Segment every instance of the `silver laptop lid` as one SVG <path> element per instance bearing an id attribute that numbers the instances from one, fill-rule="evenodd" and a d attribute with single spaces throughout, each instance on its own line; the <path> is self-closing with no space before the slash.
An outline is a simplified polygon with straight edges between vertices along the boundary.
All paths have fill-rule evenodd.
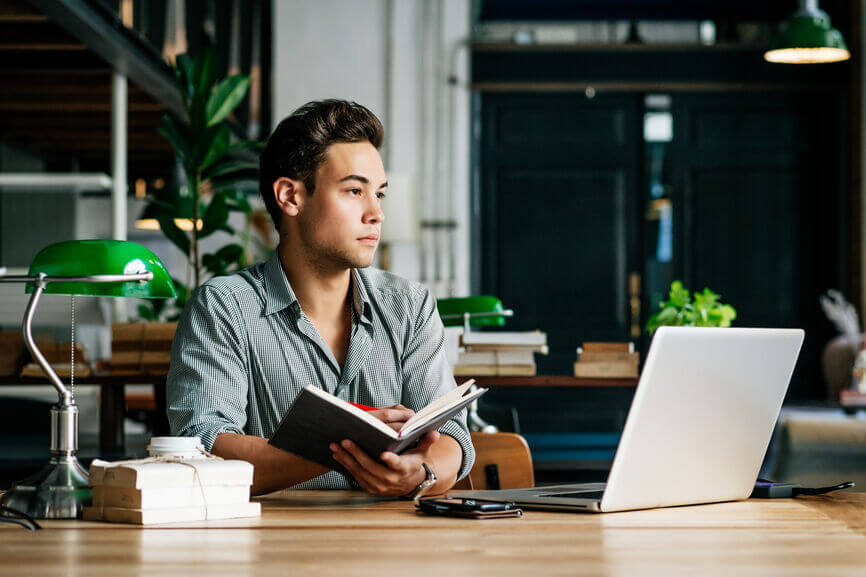
<path id="1" fill-rule="evenodd" d="M 611 511 L 746 499 L 751 492 L 767 447 L 804 338 L 804 331 L 797 329 L 772 329 L 661 327 L 656 332 L 633 400 L 602 499 L 601 511 Z"/>

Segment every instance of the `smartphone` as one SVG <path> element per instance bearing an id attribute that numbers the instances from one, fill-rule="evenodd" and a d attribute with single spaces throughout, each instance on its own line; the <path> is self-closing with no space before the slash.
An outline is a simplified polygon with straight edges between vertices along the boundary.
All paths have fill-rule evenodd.
<path id="1" fill-rule="evenodd" d="M 417 505 L 417 512 L 422 514 L 459 517 L 482 518 L 520 517 L 523 511 L 512 502 L 485 502 L 472 499 L 450 498 L 421 499 Z"/>

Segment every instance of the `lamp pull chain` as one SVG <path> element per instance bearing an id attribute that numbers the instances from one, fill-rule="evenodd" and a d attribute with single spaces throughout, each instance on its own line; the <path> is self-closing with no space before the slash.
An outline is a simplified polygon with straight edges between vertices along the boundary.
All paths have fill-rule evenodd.
<path id="1" fill-rule="evenodd" d="M 74 386 L 75 358 L 75 295 L 71 295 L 71 353 L 70 376 L 70 387 L 71 397 L 74 401 L 74 395 L 75 391 Z"/>

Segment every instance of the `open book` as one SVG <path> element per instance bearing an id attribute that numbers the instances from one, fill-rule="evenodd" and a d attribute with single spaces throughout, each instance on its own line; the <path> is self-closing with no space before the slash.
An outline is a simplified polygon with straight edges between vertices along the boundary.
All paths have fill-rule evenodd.
<path id="1" fill-rule="evenodd" d="M 271 445 L 344 473 L 348 472 L 331 457 L 330 443 L 338 443 L 344 439 L 350 439 L 372 457 L 377 458 L 384 451 L 399 453 L 414 447 L 422 436 L 429 431 L 436 430 L 445 422 L 487 391 L 484 387 L 471 391 L 474 381 L 470 380 L 424 407 L 404 423 L 399 432 L 393 429 L 367 411 L 313 386 L 306 386 L 297 397 L 269 441 Z"/>

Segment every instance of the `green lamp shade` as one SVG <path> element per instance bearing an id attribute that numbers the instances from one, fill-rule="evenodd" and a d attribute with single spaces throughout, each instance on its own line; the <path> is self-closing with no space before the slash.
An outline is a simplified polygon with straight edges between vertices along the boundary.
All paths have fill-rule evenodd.
<path id="1" fill-rule="evenodd" d="M 829 17 L 825 12 L 817 9 L 813 11 L 799 11 L 781 24 L 769 50 L 764 55 L 765 61 L 777 63 L 822 63 L 843 61 L 851 57 L 841 33 L 831 25 Z"/>
<path id="2" fill-rule="evenodd" d="M 504 310 L 501 300 L 492 296 L 475 296 L 469 297 L 444 298 L 437 301 L 437 308 L 445 326 L 463 326 L 464 320 L 462 316 L 466 313 L 487 313 L 500 312 Z M 470 317 L 470 326 L 505 326 L 505 316 L 484 316 L 482 317 Z"/>
<path id="3" fill-rule="evenodd" d="M 176 296 L 174 285 L 163 264 L 150 250 L 134 242 L 113 240 L 78 240 L 62 242 L 50 245 L 41 250 L 32 261 L 29 271 L 30 277 L 43 273 L 50 277 L 137 274 L 152 272 L 154 277 L 149 281 L 90 282 L 82 281 L 48 283 L 44 291 L 47 294 L 59 294 L 143 298 L 172 298 Z M 30 293 L 35 289 L 33 283 L 27 283 L 25 292 Z"/>

